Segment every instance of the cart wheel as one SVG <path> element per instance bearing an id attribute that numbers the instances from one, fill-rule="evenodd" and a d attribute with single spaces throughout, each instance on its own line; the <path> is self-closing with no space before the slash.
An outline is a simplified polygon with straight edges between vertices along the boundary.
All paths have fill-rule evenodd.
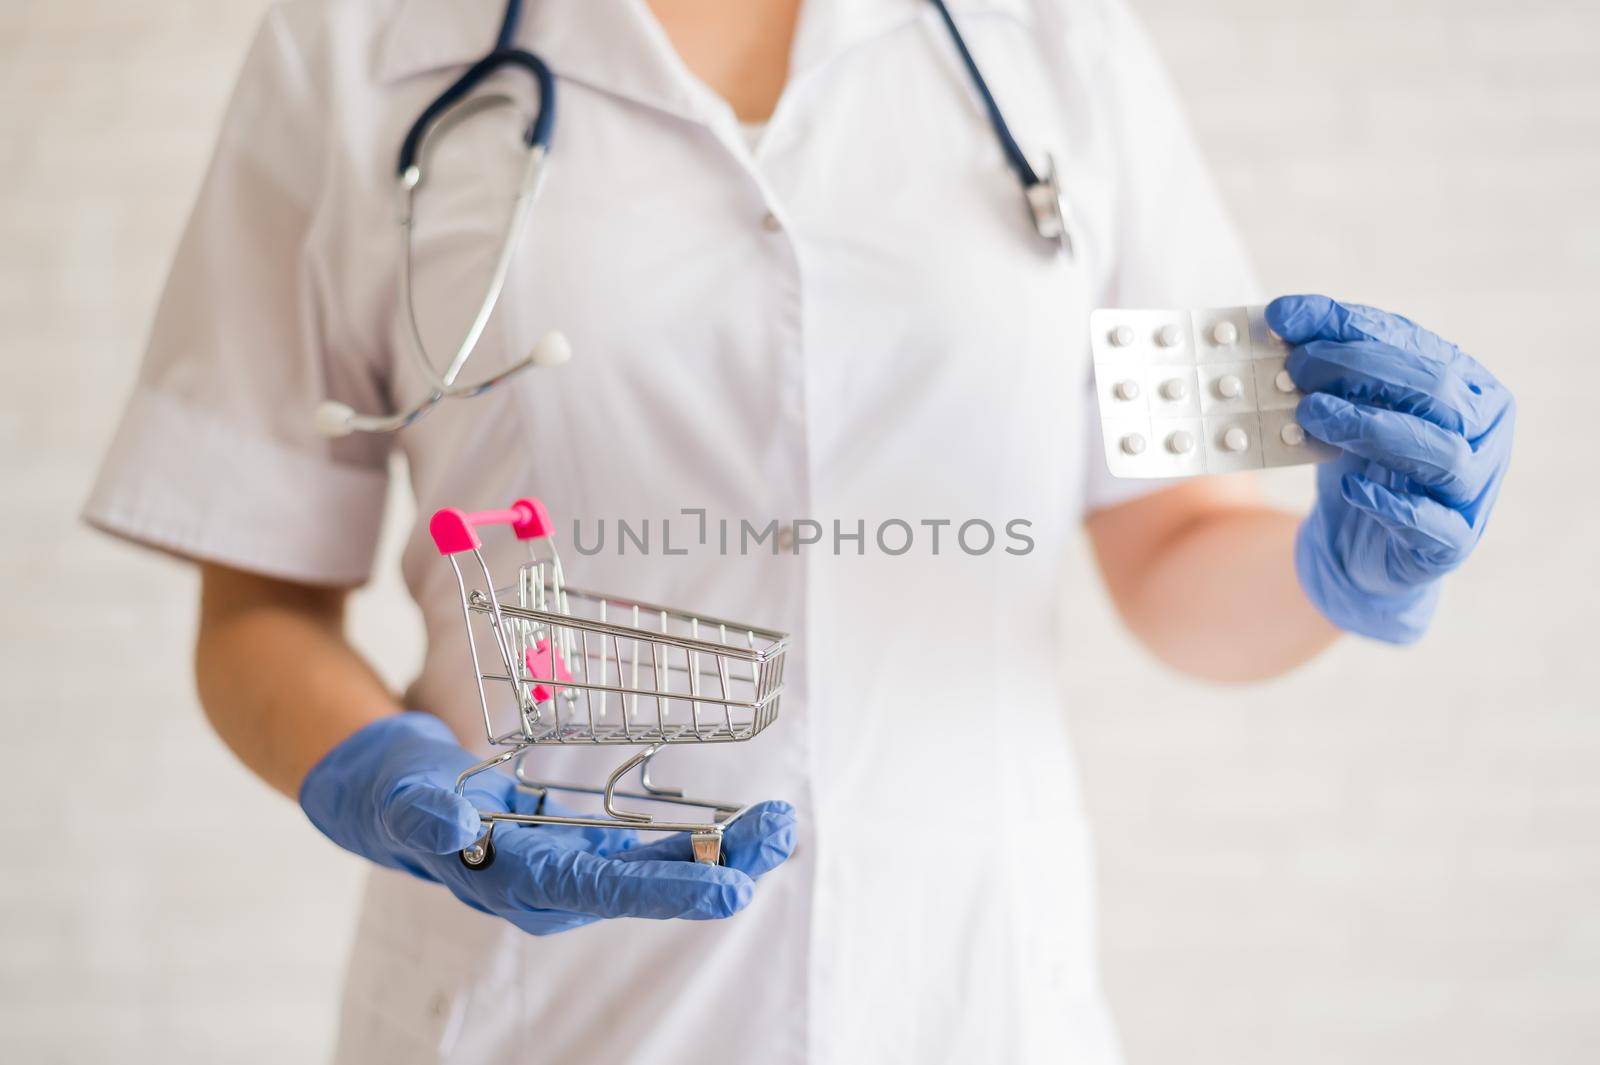
<path id="1" fill-rule="evenodd" d="M 459 853 L 458 857 L 463 865 L 469 869 L 479 871 L 488 868 L 494 861 L 496 852 L 491 835 L 486 833 L 484 837 Z"/>

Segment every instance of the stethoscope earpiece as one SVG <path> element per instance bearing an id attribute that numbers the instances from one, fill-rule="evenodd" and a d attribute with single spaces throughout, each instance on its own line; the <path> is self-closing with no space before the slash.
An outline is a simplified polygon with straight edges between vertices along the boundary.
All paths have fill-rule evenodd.
<path id="1" fill-rule="evenodd" d="M 569 362 L 572 356 L 572 349 L 566 335 L 560 331 L 552 330 L 540 338 L 531 351 L 528 360 L 532 366 L 543 368 L 556 367 Z"/>
<path id="2" fill-rule="evenodd" d="M 325 400 L 315 408 L 315 425 L 318 432 L 324 437 L 335 438 L 347 436 L 354 431 L 357 416 L 353 408 L 346 404 L 333 400 Z"/>

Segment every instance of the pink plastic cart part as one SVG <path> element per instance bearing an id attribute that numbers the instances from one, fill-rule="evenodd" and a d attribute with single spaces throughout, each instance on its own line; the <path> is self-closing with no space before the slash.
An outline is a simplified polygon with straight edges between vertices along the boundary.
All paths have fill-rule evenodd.
<path id="1" fill-rule="evenodd" d="M 553 532 L 553 524 L 543 504 L 538 499 L 525 498 L 515 501 L 508 509 L 477 512 L 464 512 L 455 508 L 441 508 L 430 520 L 429 531 L 441 555 L 450 555 L 480 548 L 482 544 L 475 527 L 487 524 L 510 524 L 518 539 L 548 538 Z"/>
<path id="2" fill-rule="evenodd" d="M 552 650 L 549 639 L 545 638 L 538 641 L 535 647 L 527 648 L 524 655 L 525 663 L 531 675 L 535 677 L 550 677 L 562 681 L 569 681 L 573 679 L 566 667 L 559 650 Z M 551 699 L 554 694 L 550 688 L 543 684 L 535 684 L 531 690 L 536 703 Z"/>

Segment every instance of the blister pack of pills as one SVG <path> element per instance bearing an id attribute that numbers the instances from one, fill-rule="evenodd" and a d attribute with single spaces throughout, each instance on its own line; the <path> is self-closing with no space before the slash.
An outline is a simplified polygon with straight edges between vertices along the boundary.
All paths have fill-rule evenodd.
<path id="1" fill-rule="evenodd" d="M 1099 309 L 1090 318 L 1096 387 L 1109 472 L 1121 478 L 1172 478 L 1320 462 L 1337 455 L 1337 450 L 1307 435 L 1294 417 L 1301 395 L 1286 370 L 1287 345 L 1267 327 L 1261 306 L 1190 310 Z"/>

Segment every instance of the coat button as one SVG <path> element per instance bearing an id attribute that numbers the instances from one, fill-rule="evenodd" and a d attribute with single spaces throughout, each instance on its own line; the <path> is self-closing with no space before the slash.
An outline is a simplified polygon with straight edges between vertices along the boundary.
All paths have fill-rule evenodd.
<path id="1" fill-rule="evenodd" d="M 777 546 L 781 552 L 791 552 L 795 549 L 796 535 L 793 524 L 785 524 L 780 527 L 777 536 Z"/>
<path id="2" fill-rule="evenodd" d="M 779 232 L 782 228 L 782 223 L 775 214 L 769 211 L 763 217 L 761 223 L 763 229 L 769 232 Z"/>

